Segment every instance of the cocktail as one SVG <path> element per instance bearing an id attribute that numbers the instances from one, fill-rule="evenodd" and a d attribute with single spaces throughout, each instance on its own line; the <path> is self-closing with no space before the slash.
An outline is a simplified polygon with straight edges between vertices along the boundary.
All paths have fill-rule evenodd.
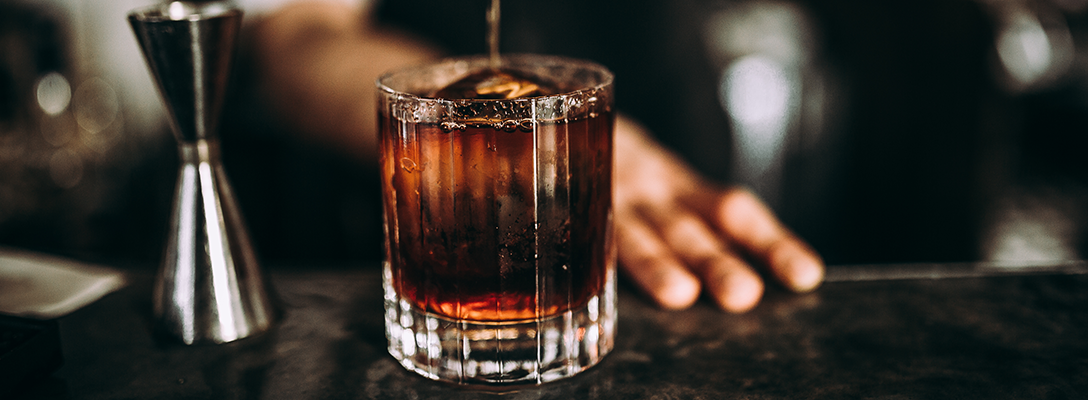
<path id="1" fill-rule="evenodd" d="M 488 57 L 458 58 L 392 72 L 379 79 L 379 127 L 386 241 L 384 272 L 386 324 L 390 353 L 407 368 L 433 379 L 467 384 L 508 385 L 540 383 L 571 376 L 597 363 L 612 349 L 615 330 L 615 256 L 611 226 L 613 136 L 612 73 L 595 63 L 551 56 L 519 55 L 503 57 L 499 63 Z"/>

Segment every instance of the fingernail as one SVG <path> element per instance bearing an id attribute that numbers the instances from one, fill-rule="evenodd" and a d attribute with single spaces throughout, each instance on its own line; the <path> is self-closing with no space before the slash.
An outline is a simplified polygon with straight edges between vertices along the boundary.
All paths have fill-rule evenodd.
<path id="1" fill-rule="evenodd" d="M 731 274 L 719 289 L 716 295 L 720 307 L 728 312 L 735 313 L 743 313 L 749 311 L 757 305 L 763 294 L 763 284 L 757 277 L 740 274 Z"/>
<path id="2" fill-rule="evenodd" d="M 668 309 L 684 309 L 689 307 L 697 301 L 700 290 L 700 285 L 699 281 L 689 274 L 680 273 L 681 270 L 674 270 L 670 269 L 668 274 L 662 274 L 660 285 L 655 291 L 655 297 L 661 307 Z"/>
<path id="3" fill-rule="evenodd" d="M 791 262 L 791 274 L 790 285 L 792 290 L 796 292 L 805 292 L 812 291 L 821 284 L 824 276 L 824 266 L 816 260 L 812 260 L 807 257 L 796 257 Z"/>

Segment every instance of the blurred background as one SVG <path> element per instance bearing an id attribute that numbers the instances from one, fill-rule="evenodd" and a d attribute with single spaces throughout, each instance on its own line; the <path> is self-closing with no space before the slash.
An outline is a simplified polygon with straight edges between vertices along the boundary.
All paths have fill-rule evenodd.
<path id="1" fill-rule="evenodd" d="M 1088 60 L 1088 0 L 927 0 L 889 3 L 862 0 L 744 1 L 679 0 L 675 1 L 559 0 L 545 3 L 508 1 L 502 4 L 502 51 L 563 54 L 602 62 L 617 74 L 618 108 L 645 123 L 661 141 L 716 181 L 751 186 L 831 264 L 984 261 L 1035 263 L 1083 259 L 1088 247 Z M 124 15 L 149 1 L 6 0 L 0 4 L 0 247 L 24 248 L 98 261 L 155 266 L 162 252 L 177 165 L 176 147 L 165 123 L 162 108 Z M 308 143 L 285 131 L 249 96 L 255 83 L 238 73 L 222 131 L 223 157 L 260 256 L 268 264 L 353 263 L 380 260 L 381 223 L 377 173 L 371 167 Z M 485 0 L 388 0 L 376 8 L 378 19 L 430 40 L 453 54 L 485 53 Z M 237 69 L 245 72 L 248 61 L 243 50 Z"/>

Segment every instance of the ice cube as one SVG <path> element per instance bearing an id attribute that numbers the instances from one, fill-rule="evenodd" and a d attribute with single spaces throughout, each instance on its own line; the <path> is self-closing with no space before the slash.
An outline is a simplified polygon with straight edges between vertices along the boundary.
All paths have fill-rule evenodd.
<path id="1" fill-rule="evenodd" d="M 437 98 L 456 99 L 510 99 L 551 95 L 559 92 L 555 85 L 541 78 L 531 76 L 517 71 L 507 70 L 486 69 L 468 75 L 461 79 L 435 92 L 432 96 Z"/>

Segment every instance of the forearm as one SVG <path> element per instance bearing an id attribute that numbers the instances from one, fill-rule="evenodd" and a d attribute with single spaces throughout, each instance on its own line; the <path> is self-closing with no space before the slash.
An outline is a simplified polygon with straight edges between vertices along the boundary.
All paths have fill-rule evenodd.
<path id="1" fill-rule="evenodd" d="M 291 4 L 265 16 L 253 26 L 253 54 L 258 84 L 257 95 L 261 97 L 271 117 L 284 124 L 288 130 L 348 154 L 365 162 L 376 159 L 376 106 L 375 79 L 386 70 L 436 57 L 438 53 L 433 48 L 402 34 L 374 26 L 358 9 L 340 2 L 305 1 Z"/>

